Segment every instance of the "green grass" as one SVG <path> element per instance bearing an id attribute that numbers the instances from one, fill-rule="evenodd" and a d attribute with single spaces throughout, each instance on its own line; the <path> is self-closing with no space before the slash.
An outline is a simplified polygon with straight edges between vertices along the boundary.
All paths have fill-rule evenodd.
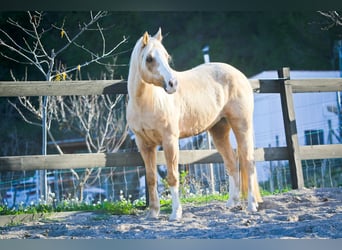
<path id="1" fill-rule="evenodd" d="M 128 215 L 137 214 L 137 212 L 146 206 L 146 202 L 143 200 L 137 200 L 133 202 L 122 197 L 120 201 L 113 202 L 107 201 L 99 202 L 95 204 L 88 204 L 71 200 L 65 200 L 56 204 L 44 204 L 32 205 L 25 207 L 21 205 L 16 209 L 10 209 L 6 206 L 0 206 L 0 215 L 11 215 L 26 214 L 47 213 L 71 211 L 97 211 L 106 213 L 110 214 L 123 215 Z M 208 203 L 214 201 L 220 201 L 224 202 L 228 200 L 229 195 L 227 194 L 218 194 L 196 195 L 188 195 L 182 198 L 181 199 L 182 204 L 203 204 Z M 167 212 L 171 212 L 172 207 L 170 198 L 166 199 L 161 198 L 160 202 L 161 206 L 161 211 Z M 262 190 L 261 191 L 262 196 L 284 193 L 290 191 L 287 189 L 285 190 L 278 190 L 272 193 L 268 191 Z"/>
<path id="2" fill-rule="evenodd" d="M 226 201 L 228 198 L 228 194 L 209 194 L 207 195 L 192 195 L 188 197 L 182 198 L 181 199 L 181 203 L 184 204 L 203 204 L 208 203 L 212 201 Z M 172 208 L 172 203 L 171 199 L 161 199 L 160 201 L 161 207 L 161 211 L 167 212 L 171 212 Z"/>
<path id="3" fill-rule="evenodd" d="M 287 188 L 280 190 L 276 190 L 273 192 L 272 192 L 265 190 L 261 189 L 260 192 L 262 196 L 266 196 L 279 194 L 284 193 L 291 191 L 291 189 Z"/>
<path id="4" fill-rule="evenodd" d="M 137 208 L 132 203 L 128 201 L 124 201 L 112 202 L 105 201 L 101 203 L 93 204 L 89 204 L 78 202 L 79 203 L 74 202 L 72 203 L 70 202 L 64 201 L 57 205 L 48 204 L 50 205 L 44 205 L 40 204 L 36 205 L 31 205 L 26 207 L 20 206 L 15 209 L 10 209 L 6 206 L 0 206 L 0 215 L 14 215 L 25 214 L 48 213 L 57 212 L 76 211 L 102 211 L 113 214 L 134 214 Z"/>

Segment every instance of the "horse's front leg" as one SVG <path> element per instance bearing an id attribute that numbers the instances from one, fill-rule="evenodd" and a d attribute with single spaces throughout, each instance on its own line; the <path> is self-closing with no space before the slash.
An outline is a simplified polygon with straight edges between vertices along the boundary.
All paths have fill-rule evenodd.
<path id="1" fill-rule="evenodd" d="M 152 218 L 157 218 L 159 214 L 160 210 L 160 203 L 157 188 L 157 179 L 156 156 L 156 146 L 147 146 L 147 144 L 138 137 L 136 137 L 136 142 L 140 152 L 145 164 L 146 177 L 146 181 L 148 189 L 149 195 L 149 211 L 147 215 L 147 217 Z"/>
<path id="2" fill-rule="evenodd" d="M 167 180 L 169 185 L 172 198 L 172 212 L 169 218 L 171 220 L 180 220 L 182 217 L 182 209 L 179 196 L 179 181 L 178 162 L 179 156 L 178 137 L 171 136 L 163 141 L 163 146 L 165 157 L 167 164 Z"/>

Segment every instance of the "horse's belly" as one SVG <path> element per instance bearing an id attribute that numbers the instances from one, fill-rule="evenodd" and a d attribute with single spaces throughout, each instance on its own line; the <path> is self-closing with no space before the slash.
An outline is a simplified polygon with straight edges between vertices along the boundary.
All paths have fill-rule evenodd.
<path id="1" fill-rule="evenodd" d="M 207 119 L 201 119 L 197 116 L 189 120 L 181 120 L 180 123 L 180 138 L 188 137 L 192 136 L 197 135 L 211 128 L 213 124 L 215 124 L 220 118 L 217 116 L 210 116 L 209 115 Z"/>
<path id="2" fill-rule="evenodd" d="M 215 123 L 222 118 L 222 113 L 225 104 L 227 100 L 225 93 L 220 85 L 214 87 L 209 89 L 199 90 L 191 94 L 191 98 L 184 99 L 184 103 L 181 110 L 183 111 L 181 115 L 181 119 L 179 121 L 179 125 L 181 137 L 186 137 L 196 135 L 205 131 L 209 129 Z"/>

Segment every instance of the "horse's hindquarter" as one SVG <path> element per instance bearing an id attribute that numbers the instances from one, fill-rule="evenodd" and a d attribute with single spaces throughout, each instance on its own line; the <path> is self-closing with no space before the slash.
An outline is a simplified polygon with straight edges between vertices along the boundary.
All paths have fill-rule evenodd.
<path id="1" fill-rule="evenodd" d="M 179 123 L 181 137 L 191 136 L 202 132 L 206 130 L 223 118 L 227 116 L 227 107 L 236 102 L 240 102 L 241 99 L 249 100 L 252 93 L 251 88 L 247 79 L 240 71 L 229 65 L 221 63 L 210 63 L 201 65 L 189 71 L 180 72 L 179 85 L 179 92 L 175 94 L 180 95 L 180 109 L 181 113 Z"/>

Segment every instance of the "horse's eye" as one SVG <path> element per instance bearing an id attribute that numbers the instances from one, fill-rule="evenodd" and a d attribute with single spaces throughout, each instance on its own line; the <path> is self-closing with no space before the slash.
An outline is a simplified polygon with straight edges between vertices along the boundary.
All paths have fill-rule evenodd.
<path id="1" fill-rule="evenodd" d="M 147 55 L 146 62 L 149 63 L 153 62 L 153 58 L 150 54 L 148 57 Z"/>

